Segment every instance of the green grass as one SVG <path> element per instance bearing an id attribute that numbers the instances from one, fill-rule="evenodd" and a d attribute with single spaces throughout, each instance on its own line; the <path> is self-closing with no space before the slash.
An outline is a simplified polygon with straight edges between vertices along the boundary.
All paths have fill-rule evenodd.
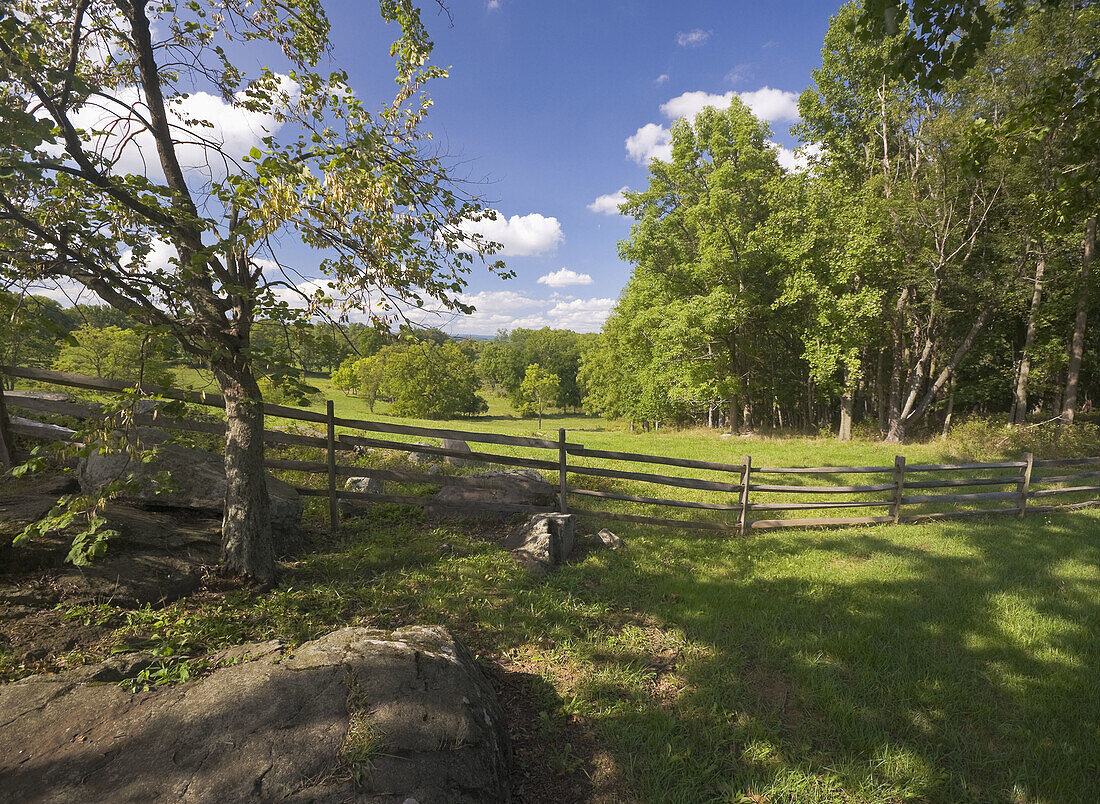
<path id="1" fill-rule="evenodd" d="M 182 657 L 236 642 L 280 637 L 298 642 L 350 623 L 389 627 L 413 622 L 449 625 L 480 654 L 537 672 L 555 691 L 543 704 L 548 723 L 576 716 L 591 725 L 636 799 L 674 802 L 767 800 L 801 802 L 987 801 L 1058 802 L 1093 800 L 1100 778 L 1100 514 L 1089 512 L 1017 521 L 774 533 L 739 539 L 698 536 L 642 526 L 615 528 L 629 543 L 620 551 L 594 553 L 538 582 L 526 576 L 500 549 L 461 526 L 425 526 L 409 508 L 383 506 L 348 527 L 343 537 L 286 566 L 276 591 L 179 601 L 160 611 L 133 612 L 115 636 L 119 645 L 148 639 Z"/>
<path id="2" fill-rule="evenodd" d="M 539 582 L 525 575 L 501 549 L 465 524 L 430 524 L 416 508 L 382 505 L 283 568 L 278 588 L 266 593 L 205 594 L 155 610 L 125 612 L 105 606 L 72 614 L 121 624 L 104 650 L 137 647 L 184 662 L 231 643 L 280 637 L 296 643 L 351 623 L 391 628 L 410 623 L 445 624 L 455 630 L 481 657 L 537 675 L 542 690 L 539 723 L 560 769 L 593 768 L 562 724 L 574 719 L 589 725 L 630 798 L 658 802 L 1056 802 L 1095 801 L 1100 774 L 1100 511 L 895 526 L 755 532 L 746 538 L 580 519 L 584 532 L 607 524 L 628 541 L 625 550 L 593 552 Z M 899 451 L 912 463 L 1018 457 L 1022 443 L 990 434 L 895 447 L 872 442 L 838 443 L 828 438 L 738 439 L 704 431 L 632 433 L 596 418 L 568 417 L 547 421 L 546 434 L 566 425 L 570 439 L 592 447 L 734 462 L 750 452 L 755 466 L 889 465 Z M 388 421 L 522 434 L 533 434 L 536 423 L 502 413 L 498 399 L 491 418 L 438 423 L 384 417 Z M 584 478 L 586 485 L 659 496 L 660 487 Z M 335 394 L 339 416 L 368 417 L 361 401 Z M 668 516 L 699 514 L 606 502 L 608 508 Z M 664 490 L 689 499 L 730 501 L 728 494 Z M 357 460 L 384 466 L 400 460 L 397 454 L 377 453 Z M 832 483 L 853 475 L 819 478 L 789 476 L 781 482 Z M 323 501 L 311 500 L 310 514 L 319 523 Z M 1068 449 L 1097 455 L 1091 443 Z M 1066 448 L 1044 442 L 1039 452 Z M 699 474 L 670 468 L 666 474 Z"/>

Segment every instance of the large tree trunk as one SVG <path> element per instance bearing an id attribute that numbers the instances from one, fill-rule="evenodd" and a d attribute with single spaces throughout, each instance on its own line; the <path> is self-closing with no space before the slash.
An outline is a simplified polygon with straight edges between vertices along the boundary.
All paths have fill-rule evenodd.
<path id="1" fill-rule="evenodd" d="M 1078 384 L 1083 355 L 1089 293 L 1089 277 L 1091 265 L 1095 254 L 1097 231 L 1097 217 L 1093 216 L 1087 220 L 1084 241 L 1082 263 L 1080 272 L 1078 301 L 1074 332 L 1070 348 L 1069 359 L 1061 419 L 1063 423 L 1069 424 L 1073 422 L 1077 406 Z"/>
<path id="2" fill-rule="evenodd" d="M 955 395 L 955 376 L 953 373 L 950 380 L 948 402 L 941 435 L 941 440 L 946 440 L 948 436 L 952 420 L 953 414 Z"/>
<path id="3" fill-rule="evenodd" d="M 1046 265 L 1045 249 L 1040 241 L 1035 273 L 1033 294 L 1030 307 L 1024 344 L 1016 384 L 1013 403 L 1013 415 L 1009 423 L 1015 425 L 1027 423 L 1027 394 L 1031 352 L 1035 338 L 1037 323 L 1037 317 L 1042 295 L 1042 283 Z"/>
<path id="4" fill-rule="evenodd" d="M 892 363 L 889 382 L 886 423 L 885 443 L 901 443 L 905 436 L 901 405 L 901 394 L 902 374 L 908 359 L 904 329 L 905 323 L 904 313 L 908 296 L 908 289 L 904 289 L 898 299 L 892 318 L 891 333 L 892 337 L 891 348 Z"/>
<path id="5" fill-rule="evenodd" d="M 852 425 L 854 405 L 854 389 L 846 373 L 845 389 L 842 391 L 840 409 L 840 421 L 838 433 L 838 441 L 843 442 L 847 442 L 851 440 L 852 436 Z"/>
<path id="6" fill-rule="evenodd" d="M 0 382 L 0 468 L 8 469 L 14 464 L 14 452 L 13 441 L 10 433 L 9 422 L 2 384 Z"/>
<path id="7" fill-rule="evenodd" d="M 901 397 L 902 365 L 904 360 L 903 347 L 899 335 L 895 332 L 893 365 L 890 376 L 887 410 L 886 434 L 883 442 L 895 444 L 902 443 L 905 437 L 905 428 L 901 413 Z"/>
<path id="8" fill-rule="evenodd" d="M 268 493 L 266 483 L 263 436 L 264 420 L 262 397 L 248 360 L 238 353 L 215 363 L 213 369 L 225 397 L 227 422 L 225 455 L 226 495 L 222 534 L 222 563 L 229 572 L 251 578 L 261 583 L 269 583 L 274 580 L 275 566 Z"/>

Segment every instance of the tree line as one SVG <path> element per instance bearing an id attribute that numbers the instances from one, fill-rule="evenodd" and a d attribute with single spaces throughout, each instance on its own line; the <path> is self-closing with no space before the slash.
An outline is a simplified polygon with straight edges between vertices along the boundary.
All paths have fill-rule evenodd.
<path id="1" fill-rule="evenodd" d="M 255 322 L 251 350 L 263 399 L 279 404 L 308 405 L 320 390 L 310 383 L 328 376 L 337 390 L 360 398 L 371 413 L 383 399 L 393 415 L 437 419 L 482 415 L 489 410 L 485 395 L 505 396 L 519 415 L 540 417 L 551 408 L 579 410 L 582 396 L 578 375 L 583 350 L 595 337 L 550 328 L 503 331 L 490 341 L 451 336 L 437 328 L 405 328 L 396 332 L 361 323 L 342 325 L 329 321 L 281 321 L 262 319 Z M 64 307 L 48 297 L 0 291 L 0 318 L 6 325 L 0 332 L 0 363 L 54 369 L 113 379 L 173 386 L 178 368 L 205 369 L 205 364 L 192 358 L 160 330 L 143 326 L 109 306 L 82 304 Z"/>
<path id="2" fill-rule="evenodd" d="M 590 409 L 648 423 L 700 424 L 749 431 L 761 427 L 832 428 L 845 440 L 859 424 L 893 442 L 946 425 L 957 410 L 1002 415 L 1011 423 L 1057 418 L 1070 423 L 1100 392 L 1095 298 L 1090 271 L 1095 252 L 1100 91 L 1095 76 L 1100 45 L 1100 7 L 1088 2 L 1035 3 L 1013 6 L 1011 18 L 992 25 L 988 45 L 967 55 L 969 68 L 935 81 L 898 71 L 912 44 L 912 26 L 900 24 L 893 35 L 860 36 L 864 9 L 849 3 L 832 19 L 812 85 L 800 96 L 797 135 L 812 157 L 806 170 L 782 170 L 767 128 L 735 96 L 727 110 L 709 109 L 672 127 L 672 159 L 651 162 L 647 189 L 627 194 L 621 211 L 635 220 L 619 254 L 634 266 L 631 278 L 580 372 Z"/>

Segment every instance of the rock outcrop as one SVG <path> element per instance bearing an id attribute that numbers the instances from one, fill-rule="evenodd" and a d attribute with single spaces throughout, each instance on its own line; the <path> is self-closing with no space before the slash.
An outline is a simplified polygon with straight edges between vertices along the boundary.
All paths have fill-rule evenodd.
<path id="1" fill-rule="evenodd" d="M 503 544 L 521 564 L 531 571 L 543 576 L 556 566 L 565 563 L 572 551 L 575 540 L 575 521 L 573 516 L 568 514 L 553 513 L 534 515 L 514 529 Z"/>
<path id="2" fill-rule="evenodd" d="M 126 452 L 101 453 L 96 451 L 81 459 L 77 469 L 77 477 L 83 492 L 90 492 L 131 473 L 141 483 L 139 487 L 124 494 L 121 499 L 144 504 L 172 508 L 188 508 L 221 515 L 224 508 L 226 485 L 223 456 L 213 452 L 167 443 L 168 433 L 155 428 L 139 427 L 131 431 L 130 438 L 143 448 L 158 448 L 153 460 L 145 464 L 132 461 Z M 268 474 L 267 479 L 273 535 L 277 552 L 289 552 L 299 547 L 303 503 L 294 488 Z M 171 487 L 159 490 L 153 479 L 163 471 L 172 479 Z"/>
<path id="3" fill-rule="evenodd" d="M 238 647 L 228 661 L 246 659 L 193 682 L 133 694 L 116 683 L 136 668 L 122 658 L 59 675 L 33 676 L 0 688 L 0 801 L 88 803 L 166 801 L 194 804 L 236 801 L 283 802 L 463 802 L 508 801 L 509 737 L 497 699 L 465 647 L 440 627 L 411 627 L 392 632 L 348 627 L 288 651 L 277 642 Z"/>
<path id="4" fill-rule="evenodd" d="M 443 487 L 433 498 L 433 504 L 430 509 L 435 513 L 443 515 L 450 513 L 483 514 L 491 516 L 507 515 L 508 511 L 492 510 L 491 506 L 549 505 L 553 503 L 557 488 L 549 483 L 536 471 L 531 469 L 490 470 L 469 477 L 475 485 L 459 485 Z"/>
<path id="5" fill-rule="evenodd" d="M 373 477 L 352 477 L 345 482 L 345 490 L 362 494 L 380 495 L 385 493 L 385 484 L 381 479 Z M 371 501 L 363 500 L 342 499 L 338 502 L 341 514 L 348 514 L 358 509 L 362 509 L 370 505 Z"/>
<path id="6" fill-rule="evenodd" d="M 466 441 L 455 439 L 442 439 L 442 448 L 449 450 L 466 453 L 471 453 L 471 449 Z M 449 465 L 458 466 L 466 466 L 473 462 L 464 458 L 453 456 L 446 456 L 443 461 Z"/>

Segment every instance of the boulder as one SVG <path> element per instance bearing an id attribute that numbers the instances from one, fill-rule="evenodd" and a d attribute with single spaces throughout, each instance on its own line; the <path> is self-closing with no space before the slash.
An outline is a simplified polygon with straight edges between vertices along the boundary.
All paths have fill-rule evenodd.
<path id="1" fill-rule="evenodd" d="M 440 457 L 432 454 L 414 452 L 407 452 L 407 460 L 414 465 L 423 465 L 439 461 Z M 417 446 L 434 446 L 422 441 L 411 442 Z"/>
<path id="2" fill-rule="evenodd" d="M 515 528 L 509 535 L 504 545 L 521 564 L 536 574 L 545 575 L 554 567 L 564 563 L 572 551 L 575 539 L 575 521 L 573 515 L 554 513 L 552 514 L 536 514 Z"/>
<path id="3" fill-rule="evenodd" d="M 461 802 L 508 801 L 509 735 L 497 699 L 465 647 L 443 628 L 413 626 L 392 632 L 348 627 L 289 651 L 276 642 L 239 647 L 229 661 L 239 661 L 192 682 L 132 694 L 115 683 L 140 666 L 120 656 L 105 664 L 63 674 L 32 676 L 0 688 L 0 800 L 25 802 L 118 802 L 171 801 L 191 804 L 235 801 L 344 802 Z"/>
<path id="4" fill-rule="evenodd" d="M 615 534 L 608 529 L 604 528 L 596 534 L 595 538 L 598 543 L 611 549 L 618 549 L 624 546 L 624 542 L 621 537 Z"/>
<path id="5" fill-rule="evenodd" d="M 465 441 L 456 439 L 445 439 L 442 439 L 442 448 L 465 453 L 471 453 L 471 449 Z M 444 462 L 450 465 L 457 466 L 466 466 L 472 462 L 468 459 L 451 456 L 444 457 Z"/>
<path id="6" fill-rule="evenodd" d="M 385 493 L 385 484 L 381 479 L 372 477 L 354 477 L 348 479 L 345 484 L 345 490 L 359 493 L 376 495 Z M 347 514 L 357 509 L 361 509 L 371 504 L 369 501 L 342 499 L 338 502 L 341 514 Z"/>
<path id="7" fill-rule="evenodd" d="M 187 508 L 219 514 L 223 514 L 226 486 L 223 455 L 167 442 L 169 435 L 164 430 L 139 426 L 130 432 L 129 438 L 143 448 L 157 447 L 158 452 L 149 464 L 133 463 L 125 452 L 103 454 L 96 451 L 80 459 L 77 469 L 77 477 L 83 492 L 88 493 L 131 473 L 144 482 L 140 487 L 121 496 L 123 500 L 168 508 Z M 303 503 L 297 491 L 288 484 L 268 474 L 267 481 L 273 534 L 276 552 L 289 552 L 299 547 Z M 173 488 L 159 492 L 152 478 L 165 471 L 173 482 Z"/>
<path id="8" fill-rule="evenodd" d="M 432 512 L 439 514 L 453 513 L 457 510 L 465 509 L 479 513 L 478 506 L 497 505 L 549 505 L 554 502 L 557 491 L 556 487 L 547 482 L 537 471 L 530 469 L 513 469 L 488 471 L 469 476 L 477 485 L 459 485 L 443 487 L 433 498 Z M 508 516 L 508 511 L 496 511 L 485 509 L 485 515 Z"/>

